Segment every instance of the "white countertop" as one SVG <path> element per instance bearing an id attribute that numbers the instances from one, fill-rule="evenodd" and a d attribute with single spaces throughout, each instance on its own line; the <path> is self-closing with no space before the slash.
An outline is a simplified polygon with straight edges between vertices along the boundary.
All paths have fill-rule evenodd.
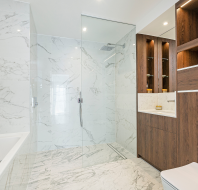
<path id="1" fill-rule="evenodd" d="M 176 118 L 176 114 L 175 111 L 167 110 L 159 110 L 152 109 L 148 110 L 138 110 L 138 112 L 146 113 L 151 114 L 163 116 L 172 117 Z"/>

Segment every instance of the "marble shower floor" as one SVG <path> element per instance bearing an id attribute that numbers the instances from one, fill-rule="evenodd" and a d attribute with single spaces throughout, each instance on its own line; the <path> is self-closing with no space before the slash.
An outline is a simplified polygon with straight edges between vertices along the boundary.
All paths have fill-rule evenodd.
<path id="1" fill-rule="evenodd" d="M 160 178 L 159 171 L 157 170 L 141 159 L 134 157 L 132 154 L 116 143 L 112 143 L 110 144 L 106 144 L 87 147 L 84 147 L 82 152 L 82 148 L 71 148 L 38 153 L 36 157 L 35 162 L 27 190 L 163 190 Z"/>

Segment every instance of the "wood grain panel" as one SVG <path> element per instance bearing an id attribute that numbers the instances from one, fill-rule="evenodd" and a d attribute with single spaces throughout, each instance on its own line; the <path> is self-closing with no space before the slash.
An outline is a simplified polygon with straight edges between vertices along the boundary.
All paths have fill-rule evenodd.
<path id="1" fill-rule="evenodd" d="M 139 34 L 136 35 L 137 57 L 137 88 L 138 93 L 145 93 L 147 92 L 146 88 L 147 90 L 147 55 L 148 57 L 147 48 L 147 41 L 149 40 L 153 40 L 154 42 L 154 56 L 153 54 L 154 60 L 154 88 L 153 86 L 154 91 L 153 91 L 154 93 L 158 92 L 158 73 L 157 54 L 157 38 L 152 36 L 151 36 Z"/>
<path id="2" fill-rule="evenodd" d="M 184 44 L 181 45 L 177 47 L 177 51 L 178 53 L 182 51 L 189 50 L 194 51 L 198 51 L 198 39 L 194 39 L 196 40 L 193 40 Z"/>
<path id="3" fill-rule="evenodd" d="M 176 162 L 176 151 L 176 142 L 176 118 L 173 118 L 155 115 L 151 114 L 143 113 L 138 113 L 138 155 L 155 167 L 160 170 L 170 169 L 176 167 L 177 163 Z"/>
<path id="4" fill-rule="evenodd" d="M 198 29 L 197 25 L 198 21 L 198 14 L 196 11 L 188 10 L 182 8 L 178 8 L 180 9 L 177 9 L 177 46 L 179 46 L 186 43 L 191 41 L 197 38 L 198 38 Z"/>
<path id="5" fill-rule="evenodd" d="M 145 147 L 146 143 L 146 129 L 145 131 L 146 127 L 145 122 L 146 122 L 145 118 L 145 114 L 143 113 L 139 113 L 137 114 L 138 120 L 137 119 L 138 123 L 137 121 L 138 125 L 138 130 L 137 139 L 138 137 L 137 146 L 138 144 L 137 154 L 142 156 L 145 157 L 146 157 L 146 145 Z"/>
<path id="6" fill-rule="evenodd" d="M 198 93 L 194 92 L 190 92 L 192 93 L 179 93 L 178 96 L 178 115 L 179 113 L 178 123 L 178 166 L 182 166 L 188 164 L 192 162 L 198 162 L 198 116 L 197 118 L 198 112 Z"/>
<path id="7" fill-rule="evenodd" d="M 146 43 L 144 35 L 138 34 L 136 36 L 136 43 L 137 53 L 136 51 L 137 57 L 137 90 L 138 88 L 137 92 L 140 93 L 146 93 L 147 78 L 146 73 L 147 75 L 146 66 L 146 48 L 144 48 Z"/>
<path id="8" fill-rule="evenodd" d="M 196 51 L 181 51 L 183 52 L 179 52 L 177 55 L 177 69 L 178 69 L 191 66 L 198 64 L 198 52 Z"/>
<path id="9" fill-rule="evenodd" d="M 192 68 L 179 71 L 178 72 L 178 91 L 189 90 L 198 90 L 198 67 L 194 68 Z"/>
<path id="10" fill-rule="evenodd" d="M 158 38 L 158 56 L 159 80 L 159 91 L 161 94 L 163 86 L 168 89 L 169 92 L 173 92 L 176 91 L 176 74 L 177 70 L 176 51 L 176 41 L 162 38 Z M 165 56 L 164 58 L 166 58 L 167 55 L 168 57 L 169 61 L 162 63 L 163 54 Z M 168 78 L 164 79 L 162 79 L 162 74 L 166 74 L 169 76 Z M 169 43 L 169 47 L 167 46 L 168 44 L 165 44 L 165 48 L 161 48 L 163 47 L 162 44 L 166 42 Z M 162 85 L 165 81 L 167 84 L 167 86 Z M 163 73 L 163 69 L 166 69 L 166 71 Z M 166 68 L 166 63 L 167 65 L 168 63 L 167 70 Z"/>

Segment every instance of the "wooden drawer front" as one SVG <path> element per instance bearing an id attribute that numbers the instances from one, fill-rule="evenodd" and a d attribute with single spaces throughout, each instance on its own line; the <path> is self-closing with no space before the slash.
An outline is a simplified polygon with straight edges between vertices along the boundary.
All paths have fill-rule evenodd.
<path id="1" fill-rule="evenodd" d="M 152 127 L 166 131 L 173 133 L 176 133 L 177 127 L 176 118 L 161 116 L 155 115 L 151 115 L 150 113 L 150 119 L 149 126 Z"/>
<path id="2" fill-rule="evenodd" d="M 185 70 L 178 71 L 178 91 L 189 90 L 198 90 L 198 67 L 194 67 L 196 68 L 185 69 Z"/>

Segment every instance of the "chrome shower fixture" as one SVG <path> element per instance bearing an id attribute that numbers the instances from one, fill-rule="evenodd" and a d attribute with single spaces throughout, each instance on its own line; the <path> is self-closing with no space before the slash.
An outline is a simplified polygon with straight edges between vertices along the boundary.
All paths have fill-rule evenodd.
<path id="1" fill-rule="evenodd" d="M 116 44 L 108 43 L 107 45 L 103 46 L 100 50 L 106 51 L 110 51 L 116 47 L 116 46 L 120 46 L 124 48 L 123 49 L 125 48 L 125 44 L 121 45 L 120 44 Z"/>
<path id="2" fill-rule="evenodd" d="M 125 42 L 123 45 L 117 44 L 108 43 L 107 46 L 119 46 L 123 47 L 124 50 L 125 47 Z"/>

